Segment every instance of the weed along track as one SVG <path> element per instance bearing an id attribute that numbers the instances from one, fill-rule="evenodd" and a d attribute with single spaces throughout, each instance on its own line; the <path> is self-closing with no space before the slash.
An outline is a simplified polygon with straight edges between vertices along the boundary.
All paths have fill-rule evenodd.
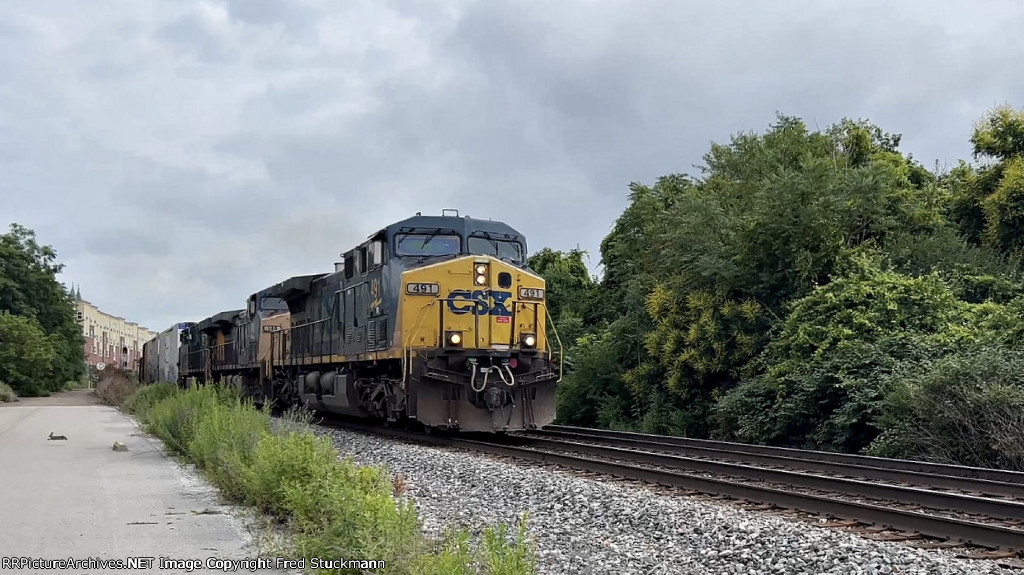
<path id="1" fill-rule="evenodd" d="M 952 548 L 962 557 L 1019 561 L 1024 544 L 1024 481 L 1012 481 L 1022 475 L 991 470 L 818 453 L 715 442 L 695 442 L 687 439 L 554 426 L 545 430 L 486 439 L 423 434 L 330 420 L 329 425 L 354 431 L 381 434 L 391 438 L 476 451 L 513 460 L 560 467 L 591 475 L 608 476 L 671 488 L 674 493 L 731 500 L 746 507 L 813 519 L 816 524 L 853 532 L 876 539 L 898 541 L 924 548 Z"/>

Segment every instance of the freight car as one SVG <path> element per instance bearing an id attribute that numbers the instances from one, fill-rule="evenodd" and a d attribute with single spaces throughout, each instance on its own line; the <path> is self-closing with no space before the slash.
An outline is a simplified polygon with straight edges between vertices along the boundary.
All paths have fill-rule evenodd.
<path id="1" fill-rule="evenodd" d="M 179 378 L 178 370 L 179 360 L 180 331 L 184 328 L 184 324 L 178 324 L 160 332 L 155 338 L 143 344 L 140 372 L 140 380 L 147 384 L 161 381 L 177 382 Z"/>
<path id="2" fill-rule="evenodd" d="M 342 255 L 333 272 L 293 277 L 248 296 L 244 309 L 220 313 L 182 329 L 179 362 L 180 379 L 234 385 L 260 403 L 271 403 L 280 408 L 298 404 L 316 410 L 392 422 L 417 422 L 430 429 L 457 429 L 465 431 L 498 431 L 539 428 L 555 420 L 555 386 L 562 376 L 561 346 L 553 327 L 549 340 L 545 281 L 526 266 L 526 237 L 505 223 L 458 216 L 416 216 L 387 226 Z"/>

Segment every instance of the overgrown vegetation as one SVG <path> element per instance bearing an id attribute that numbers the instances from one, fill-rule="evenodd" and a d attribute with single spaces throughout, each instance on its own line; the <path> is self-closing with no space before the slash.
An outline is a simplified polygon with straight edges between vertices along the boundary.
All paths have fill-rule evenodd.
<path id="1" fill-rule="evenodd" d="M 864 121 L 847 121 L 813 132 L 800 119 L 782 116 L 763 134 L 743 133 L 710 148 L 699 175 L 667 175 L 651 185 L 631 184 L 630 203 L 600 247 L 604 273 L 600 281 L 588 276 L 581 252 L 540 251 L 529 263 L 547 279 L 553 318 L 569 345 L 569 374 L 559 390 L 559 418 L 566 423 L 948 461 L 1024 469 L 1017 444 L 1009 438 L 1024 431 L 1014 417 L 1022 383 L 990 363 L 1016 358 L 1024 328 L 1024 286 L 1021 282 L 1024 224 L 1024 112 L 1004 107 L 992 111 L 976 125 L 972 138 L 977 166 L 962 162 L 949 173 L 932 172 L 899 150 L 900 138 Z M 992 378 L 954 377 L 969 367 Z"/>
<path id="2" fill-rule="evenodd" d="M 295 417 L 289 425 L 272 426 L 269 415 L 240 400 L 235 390 L 210 387 L 181 391 L 172 383 L 143 386 L 123 404 L 124 409 L 136 415 L 146 429 L 179 454 L 188 458 L 231 500 L 250 505 L 285 523 L 294 535 L 294 557 L 314 558 L 360 558 L 386 561 L 384 573 L 442 575 L 524 575 L 534 572 L 533 548 L 526 535 L 524 522 L 513 535 L 503 525 L 485 531 L 476 543 L 466 532 L 452 532 L 443 541 L 430 541 L 423 537 L 412 501 L 404 497 L 386 469 L 358 466 L 350 460 L 342 460 L 328 438 L 316 436 Z M 323 572 L 364 573 L 361 569 Z"/>
<path id="3" fill-rule="evenodd" d="M 0 382 L 0 403 L 7 402 L 13 402 L 18 401 L 18 397 L 14 390 L 10 386 L 3 382 Z"/>
<path id="4" fill-rule="evenodd" d="M 101 400 L 108 405 L 121 406 L 139 390 L 139 385 L 129 372 L 123 371 L 115 366 L 111 366 L 100 373 L 96 387 L 96 391 Z"/>
<path id="5" fill-rule="evenodd" d="M 34 232 L 16 224 L 11 224 L 9 232 L 0 236 L 0 380 L 10 385 L 21 396 L 45 395 L 63 389 L 67 382 L 77 382 L 85 372 L 81 329 L 75 320 L 72 299 L 55 277 L 64 266 L 56 263 L 56 252 L 49 246 L 40 246 L 36 241 Z"/>

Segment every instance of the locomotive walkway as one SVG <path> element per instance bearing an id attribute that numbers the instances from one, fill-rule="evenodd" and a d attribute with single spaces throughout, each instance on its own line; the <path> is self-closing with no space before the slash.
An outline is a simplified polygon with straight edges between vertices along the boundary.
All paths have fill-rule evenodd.
<path id="1" fill-rule="evenodd" d="M 223 570 L 206 568 L 207 559 L 256 559 L 244 521 L 219 502 L 215 491 L 163 453 L 160 443 L 144 436 L 130 419 L 114 408 L 100 404 L 91 389 L 59 394 L 49 398 L 25 398 L 13 404 L 0 405 L 0 569 L 26 573 L 209 573 Z M 11 558 L 60 560 L 121 559 L 155 557 L 150 568 L 119 569 L 93 562 L 74 569 L 46 569 L 44 565 L 19 563 Z M 160 557 L 201 562 L 194 570 L 179 568 L 159 568 Z M 128 451 L 114 451 L 114 442 L 124 443 Z M 48 440 L 50 432 L 68 440 Z M 287 572 L 263 569 L 257 573 L 282 573 Z M 135 566 L 145 566 L 142 559 Z"/>

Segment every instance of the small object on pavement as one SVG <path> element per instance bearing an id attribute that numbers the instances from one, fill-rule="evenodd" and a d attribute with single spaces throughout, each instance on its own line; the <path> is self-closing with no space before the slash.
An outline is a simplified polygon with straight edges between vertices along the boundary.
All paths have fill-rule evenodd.
<path id="1" fill-rule="evenodd" d="M 126 451 L 128 450 L 126 446 L 122 443 L 118 442 L 114 442 L 113 445 L 113 451 Z"/>
<path id="2" fill-rule="evenodd" d="M 49 435 L 48 440 L 67 440 L 67 437 L 66 437 L 62 435 L 54 435 L 52 431 L 51 431 Z"/>

